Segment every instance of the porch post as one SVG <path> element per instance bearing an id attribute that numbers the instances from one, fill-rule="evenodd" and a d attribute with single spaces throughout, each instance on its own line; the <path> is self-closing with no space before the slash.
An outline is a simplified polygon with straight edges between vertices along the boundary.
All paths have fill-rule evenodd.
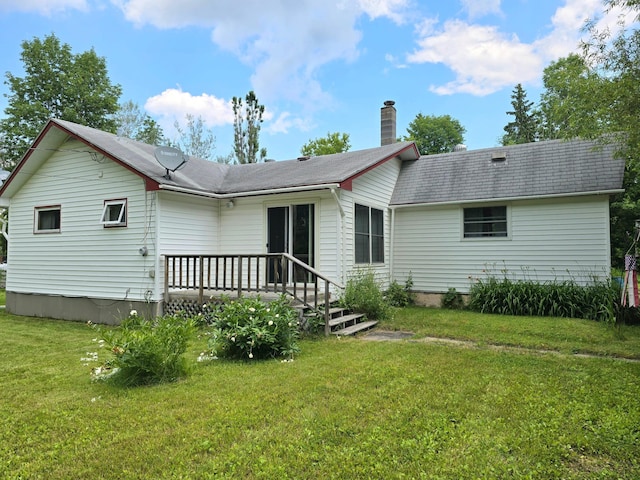
<path id="1" fill-rule="evenodd" d="M 164 271 L 164 301 L 167 302 L 169 301 L 169 285 L 168 287 L 169 279 L 169 258 L 165 254 L 164 258 L 165 262 Z"/>
<path id="2" fill-rule="evenodd" d="M 203 302 L 204 284 L 204 258 L 203 256 L 199 256 L 199 286 L 198 301 L 201 306 Z"/>
<path id="3" fill-rule="evenodd" d="M 238 260 L 237 279 L 237 296 L 238 298 L 242 297 L 242 256 L 238 256 Z"/>
<path id="4" fill-rule="evenodd" d="M 330 317 L 330 312 L 329 289 L 329 282 L 326 280 L 324 281 L 325 285 L 324 311 L 325 329 L 325 336 L 329 336 L 330 332 L 330 327 L 329 323 Z"/>

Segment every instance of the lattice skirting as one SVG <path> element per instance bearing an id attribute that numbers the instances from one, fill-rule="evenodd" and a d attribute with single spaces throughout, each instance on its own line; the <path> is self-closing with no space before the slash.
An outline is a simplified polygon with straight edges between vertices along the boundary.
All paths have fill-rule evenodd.
<path id="1" fill-rule="evenodd" d="M 189 316 L 193 316 L 204 313 L 205 309 L 204 310 L 203 305 L 196 300 L 182 299 L 173 299 L 168 302 L 164 302 L 164 315 L 174 315 L 179 313 L 183 313 Z"/>

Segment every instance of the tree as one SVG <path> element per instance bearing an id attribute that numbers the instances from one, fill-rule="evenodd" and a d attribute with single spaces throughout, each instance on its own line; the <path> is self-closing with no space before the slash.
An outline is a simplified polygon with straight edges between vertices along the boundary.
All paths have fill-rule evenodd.
<path id="1" fill-rule="evenodd" d="M 204 123 L 201 117 L 195 118 L 192 114 L 187 114 L 186 117 L 187 122 L 186 127 L 182 127 L 178 121 L 174 122 L 174 126 L 178 134 L 177 139 L 169 143 L 173 146 L 180 149 L 185 154 L 209 160 L 213 159 L 213 153 L 215 149 L 215 137 L 210 129 L 205 128 Z"/>
<path id="2" fill-rule="evenodd" d="M 241 164 L 254 163 L 258 162 L 258 151 L 260 154 L 260 160 L 265 160 L 267 153 L 266 148 L 260 149 L 259 144 L 259 134 L 265 108 L 264 105 L 260 105 L 254 92 L 250 91 L 245 97 L 244 111 L 242 98 L 233 96 L 232 101 L 232 106 L 234 114 L 234 151 L 237 163 Z"/>
<path id="3" fill-rule="evenodd" d="M 329 132 L 326 137 L 318 138 L 309 141 L 302 146 L 301 153 L 304 156 L 316 156 L 347 152 L 351 146 L 349 142 L 349 134 L 336 132 L 333 133 Z"/>
<path id="4" fill-rule="evenodd" d="M 601 134 L 607 134 L 606 138 L 622 145 L 618 154 L 626 159 L 624 183 L 625 192 L 613 198 L 610 211 L 611 221 L 611 237 L 613 264 L 622 265 L 622 257 L 632 243 L 635 220 L 640 219 L 640 119 L 638 113 L 640 109 L 640 32 L 637 21 L 640 17 L 640 0 L 605 0 L 606 8 L 620 7 L 628 13 L 634 14 L 636 22 L 630 27 L 624 26 L 613 39 L 608 31 L 598 31 L 594 21 L 587 25 L 592 37 L 583 46 L 582 56 L 585 62 L 599 72 L 600 76 L 606 79 L 604 86 L 597 94 L 607 108 L 600 108 L 601 123 Z"/>
<path id="5" fill-rule="evenodd" d="M 48 119 L 54 117 L 111 132 L 116 132 L 116 123 L 112 115 L 117 111 L 121 87 L 110 82 L 107 72 L 105 59 L 96 55 L 94 49 L 78 54 L 72 54 L 69 44 L 62 44 L 55 35 L 51 34 L 42 40 L 35 38 L 31 41 L 22 42 L 21 58 L 24 65 L 25 77 L 18 77 L 7 71 L 5 84 L 9 85 L 8 104 L 5 110 L 6 117 L 0 121 L 0 127 L 4 167 L 11 169 L 35 138 Z"/>
<path id="6" fill-rule="evenodd" d="M 538 134 L 540 139 L 545 140 L 560 138 L 595 138 L 601 135 L 607 123 L 606 110 L 608 106 L 605 96 L 607 89 L 607 79 L 602 77 L 595 71 L 590 69 L 585 59 L 575 53 L 551 63 L 543 72 L 543 81 L 545 89 L 541 95 L 539 106 L 537 112 L 539 119 L 539 125 Z"/>
<path id="7" fill-rule="evenodd" d="M 408 126 L 407 130 L 408 135 L 404 137 L 404 140 L 415 141 L 419 151 L 423 155 L 452 152 L 456 145 L 463 143 L 466 130 L 457 120 L 448 115 L 438 116 L 425 116 L 420 113 L 416 117 Z"/>
<path id="8" fill-rule="evenodd" d="M 159 145 L 163 144 L 165 140 L 163 131 L 156 121 L 152 119 L 149 115 L 142 112 L 137 104 L 130 100 L 120 105 L 119 109 L 115 115 L 115 119 L 117 126 L 116 133 L 120 136 L 143 142 L 152 145 Z"/>
<path id="9" fill-rule="evenodd" d="M 504 128 L 505 134 L 502 139 L 502 145 L 520 144 L 533 142 L 536 140 L 537 124 L 536 115 L 533 109 L 534 102 L 527 99 L 526 93 L 521 84 L 517 84 L 512 93 L 512 99 L 511 104 L 514 110 L 505 113 L 514 116 L 514 120 L 508 123 Z"/>

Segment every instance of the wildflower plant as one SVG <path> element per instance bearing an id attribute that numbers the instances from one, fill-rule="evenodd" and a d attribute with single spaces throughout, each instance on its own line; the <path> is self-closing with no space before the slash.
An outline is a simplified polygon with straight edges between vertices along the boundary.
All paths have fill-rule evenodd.
<path id="1" fill-rule="evenodd" d="M 385 291 L 384 296 L 387 302 L 393 307 L 405 307 L 414 304 L 415 300 L 415 296 L 412 291 L 413 285 L 413 281 L 411 273 L 410 273 L 407 278 L 404 285 L 400 285 L 397 280 L 393 280 L 389 285 L 388 289 Z"/>
<path id="2" fill-rule="evenodd" d="M 211 331 L 208 356 L 212 357 L 246 359 L 260 359 L 285 357 L 290 360 L 300 350 L 297 343 L 299 332 L 299 328 L 296 309 L 292 308 L 287 298 L 283 296 L 273 302 L 265 302 L 259 298 L 247 298 L 235 300 L 228 299 L 220 304 L 212 307 Z"/>
<path id="3" fill-rule="evenodd" d="M 383 290 L 373 271 L 366 269 L 356 269 L 352 274 L 348 280 L 343 294 L 340 300 L 340 305 L 355 312 L 364 313 L 368 319 L 386 320 L 393 318 L 393 310 L 384 294 Z"/>
<path id="4" fill-rule="evenodd" d="M 101 339 L 100 343 L 111 355 L 99 366 L 93 369 L 93 375 L 95 380 L 108 380 L 128 386 L 143 385 L 175 381 L 186 376 L 191 366 L 184 355 L 195 332 L 195 325 L 193 320 L 182 315 L 168 315 L 149 320 L 138 315 L 133 309 L 117 328 L 103 328 L 93 325 L 99 332 Z"/>

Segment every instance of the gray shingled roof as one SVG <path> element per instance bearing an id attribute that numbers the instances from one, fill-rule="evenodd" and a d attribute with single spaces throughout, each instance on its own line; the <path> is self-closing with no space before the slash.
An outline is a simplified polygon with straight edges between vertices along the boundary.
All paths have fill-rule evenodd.
<path id="1" fill-rule="evenodd" d="M 66 121 L 54 120 L 52 122 L 75 134 L 162 185 L 172 186 L 220 194 L 250 192 L 293 187 L 302 187 L 340 183 L 387 159 L 399 156 L 404 159 L 417 159 L 417 151 L 412 142 L 402 142 L 380 147 L 338 154 L 309 158 L 303 161 L 297 159 L 245 165 L 224 165 L 202 159 L 191 157 L 185 167 L 171 174 L 171 179 L 164 178 L 166 171 L 159 165 L 154 156 L 155 147 Z"/>
<path id="2" fill-rule="evenodd" d="M 208 192 L 215 191 L 221 187 L 224 177 L 229 166 L 194 157 L 191 157 L 185 167 L 171 174 L 171 179 L 164 178 L 166 171 L 156 160 L 154 154 L 156 147 L 92 128 L 66 121 L 55 119 L 51 122 L 57 124 L 120 161 L 128 165 L 145 176 L 161 184 Z"/>
<path id="3" fill-rule="evenodd" d="M 323 185 L 342 182 L 355 176 L 382 161 L 397 156 L 416 159 L 417 155 L 412 142 L 403 142 L 385 146 L 351 152 L 313 157 L 303 160 L 290 160 L 247 165 L 235 165 L 230 168 L 224 180 L 221 193 L 234 193 L 246 191 L 254 191 L 301 186 Z"/>
<path id="4" fill-rule="evenodd" d="M 414 142 L 402 142 L 369 149 L 310 158 L 302 161 L 297 159 L 246 165 L 225 165 L 192 157 L 184 168 L 172 173 L 169 179 L 165 178 L 166 171 L 154 158 L 155 147 L 66 121 L 52 120 L 38 137 L 36 148 L 28 153 L 1 188 L 3 197 L 10 196 L 29 177 L 31 169 L 21 172 L 24 162 L 33 161 L 36 165 L 46 159 L 49 149 L 62 142 L 67 133 L 72 134 L 164 188 L 175 188 L 215 195 L 230 195 L 300 187 L 310 189 L 349 181 L 366 171 L 391 158 L 398 157 L 404 160 L 391 202 L 393 205 L 430 204 L 533 197 L 615 191 L 621 188 L 625 161 L 614 158 L 612 144 L 597 148 L 593 141 L 553 141 L 418 157 Z M 506 158 L 501 162 L 492 162 L 492 157 L 498 151 Z"/>
<path id="5" fill-rule="evenodd" d="M 579 140 L 570 141 L 556 140 L 462 152 L 425 156 L 411 162 L 404 162 L 391 202 L 395 205 L 448 203 L 483 200 L 548 196 L 621 190 L 624 168 L 624 160 L 614 158 L 614 145 L 597 146 L 595 142 Z M 505 161 L 492 162 L 492 156 L 498 153 L 505 156 Z"/>

